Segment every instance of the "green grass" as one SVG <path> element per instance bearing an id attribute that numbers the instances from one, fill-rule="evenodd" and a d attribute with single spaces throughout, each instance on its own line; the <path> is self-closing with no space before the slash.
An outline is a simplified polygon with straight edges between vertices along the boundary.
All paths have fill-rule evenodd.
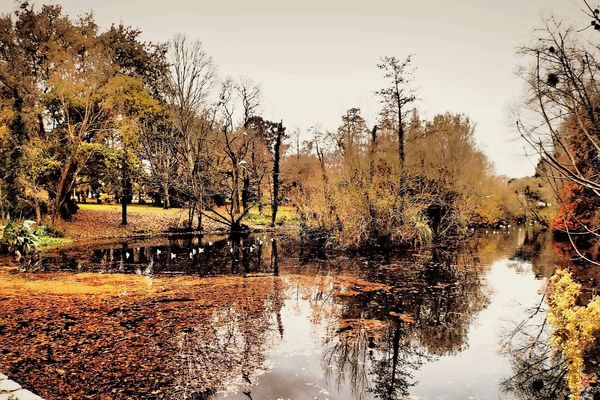
<path id="1" fill-rule="evenodd" d="M 56 247 L 72 243 L 72 239 L 67 238 L 53 237 L 47 236 L 43 236 L 38 238 L 38 247 Z"/>
<path id="2" fill-rule="evenodd" d="M 271 206 L 265 206 L 261 215 L 257 207 L 252 208 L 246 216 L 244 221 L 250 225 L 259 226 L 266 226 L 271 224 Z M 277 215 L 276 224 L 297 224 L 298 220 L 296 211 L 294 207 L 286 206 L 280 206 Z"/>

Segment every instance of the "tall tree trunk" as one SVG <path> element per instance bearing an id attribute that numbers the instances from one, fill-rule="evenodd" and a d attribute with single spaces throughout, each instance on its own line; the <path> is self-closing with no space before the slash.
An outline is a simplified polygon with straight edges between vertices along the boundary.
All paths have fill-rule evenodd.
<path id="1" fill-rule="evenodd" d="M 162 186 L 163 198 L 163 209 L 169 209 L 170 207 L 169 188 L 169 187 L 168 183 L 163 182 Z"/>
<path id="2" fill-rule="evenodd" d="M 376 148 L 377 136 L 378 127 L 379 126 L 375 125 L 372 130 L 371 133 L 371 140 L 369 152 L 370 163 L 369 170 L 369 181 L 373 182 L 372 181 L 374 177 L 375 173 L 375 152 Z"/>
<path id="3" fill-rule="evenodd" d="M 404 130 L 402 118 L 402 107 L 398 105 L 398 133 L 397 131 L 398 137 L 399 142 L 398 147 L 399 161 L 400 171 L 402 173 L 404 166 L 405 159 L 404 142 Z"/>
<path id="4" fill-rule="evenodd" d="M 243 177 L 242 193 L 241 197 L 242 201 L 242 207 L 245 213 L 246 210 L 247 212 L 250 193 L 250 177 L 246 175 L 246 176 Z"/>
<path id="5" fill-rule="evenodd" d="M 129 193 L 129 174 L 126 155 L 126 150 L 124 150 L 122 165 L 122 182 L 121 205 L 121 225 L 128 225 L 127 214 L 127 209 Z"/>
<path id="6" fill-rule="evenodd" d="M 14 218 L 17 209 L 20 192 L 18 185 L 18 175 L 20 171 L 22 158 L 23 156 L 21 147 L 27 138 L 27 133 L 25 123 L 23 117 L 23 100 L 16 87 L 13 91 L 14 104 L 13 105 L 14 117 L 11 122 L 9 127 L 11 132 L 11 146 L 10 146 L 7 169 L 4 179 L 6 183 L 6 206 L 7 216 Z"/>
<path id="7" fill-rule="evenodd" d="M 74 165 L 75 165 L 75 157 L 73 152 L 69 157 L 65 165 L 62 170 L 58 185 L 56 189 L 56 196 L 53 202 L 52 219 L 53 225 L 56 221 L 56 219 L 60 214 L 61 210 L 70 195 L 70 185 L 68 184 L 68 180 Z"/>
<path id="8" fill-rule="evenodd" d="M 264 207 L 262 199 L 262 189 L 261 191 L 262 182 L 260 181 L 258 182 L 257 193 L 258 209 L 260 216 L 261 214 L 262 216 Z"/>
<path id="9" fill-rule="evenodd" d="M 233 194 L 232 192 L 233 197 L 232 201 L 233 201 L 234 212 L 235 214 L 239 214 L 241 210 L 240 204 L 239 191 L 239 173 L 237 163 L 235 163 L 233 167 Z"/>
<path id="10" fill-rule="evenodd" d="M 271 227 L 274 227 L 275 225 L 279 202 L 279 191 L 280 155 L 281 143 L 284 130 L 283 127 L 282 122 L 280 122 L 277 131 L 274 147 L 273 179 L 273 191 L 272 208 L 271 223 Z"/>

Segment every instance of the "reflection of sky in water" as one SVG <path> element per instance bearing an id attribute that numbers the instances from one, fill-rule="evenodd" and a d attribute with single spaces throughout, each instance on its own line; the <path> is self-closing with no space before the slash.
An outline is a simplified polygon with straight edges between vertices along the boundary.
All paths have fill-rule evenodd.
<path id="1" fill-rule="evenodd" d="M 313 307 L 309 301 L 301 296 L 293 296 L 293 288 L 282 309 L 281 317 L 285 333 L 283 339 L 277 341 L 268 351 L 272 369 L 260 377 L 257 383 L 251 389 L 253 399 L 289 399 L 308 400 L 332 398 L 348 399 L 352 398 L 350 385 L 337 386 L 334 379 L 325 379 L 324 374 L 324 368 L 337 368 L 331 365 L 322 365 L 322 344 L 326 337 L 327 321 L 316 322 L 313 318 Z M 240 392 L 249 389 L 243 386 L 233 389 L 234 393 L 220 393 L 214 398 L 241 399 L 249 399 L 246 395 Z"/>
<path id="2" fill-rule="evenodd" d="M 503 259 L 492 264 L 485 277 L 490 298 L 490 304 L 474 318 L 468 331 L 468 344 L 464 350 L 455 354 L 437 357 L 414 372 L 415 385 L 410 391 L 412 398 L 432 400 L 471 399 L 515 399 L 514 395 L 500 392 L 500 382 L 512 374 L 511 365 L 507 357 L 500 352 L 500 343 L 504 333 L 515 326 L 515 317 L 524 315 L 529 308 L 536 305 L 540 299 L 540 290 L 545 283 L 534 277 L 529 263 L 521 263 L 520 268 L 514 268 L 514 262 Z M 324 342 L 327 336 L 327 321 L 314 322 L 313 313 L 314 304 L 303 298 L 289 293 L 281 314 L 284 331 L 283 339 L 275 341 L 268 351 L 270 370 L 250 386 L 241 386 L 219 394 L 213 398 L 240 399 L 250 398 L 242 392 L 251 390 L 252 399 L 350 399 L 360 397 L 352 390 L 348 377 L 339 384 L 336 378 L 336 366 L 323 364 Z M 360 399 L 376 399 L 373 393 L 362 391 Z"/>
<path id="3" fill-rule="evenodd" d="M 462 399 L 515 399 L 515 394 L 503 392 L 500 387 L 501 383 L 513 373 L 508 355 L 502 353 L 500 347 L 503 338 L 527 312 L 539 302 L 545 280 L 536 279 L 530 262 L 505 258 L 492 262 L 481 279 L 484 284 L 480 289 L 488 300 L 487 305 L 473 317 L 466 332 L 466 342 L 461 351 L 452 351 L 446 355 L 431 357 L 418 368 L 409 369 L 415 385 L 409 388 L 409 399 L 443 400 Z M 368 388 L 353 389 L 347 372 L 340 381 L 335 366 L 322 361 L 327 350 L 328 322 L 313 317 L 315 303 L 289 292 L 286 301 L 281 311 L 284 333 L 283 339 L 275 342 L 268 351 L 271 370 L 258 377 L 251 387 L 217 394 L 214 398 L 248 399 L 247 393 L 254 399 L 370 399 L 379 398 Z M 334 305 L 329 304 L 326 313 L 335 321 Z M 518 233 L 516 244 L 522 243 L 523 235 Z M 374 379 L 370 375 L 367 385 L 372 388 Z M 365 367 L 368 371 L 371 365 L 368 359 Z M 502 242 L 500 247 L 511 247 Z"/>
<path id="4" fill-rule="evenodd" d="M 445 399 L 515 399 L 515 395 L 501 391 L 501 383 L 514 373 L 510 355 L 501 352 L 501 342 L 516 324 L 527 317 L 528 310 L 539 302 L 545 278 L 552 270 L 553 260 L 547 243 L 528 231 L 518 229 L 475 237 L 461 253 L 444 252 L 392 258 L 333 257 L 316 260 L 288 250 L 284 241 L 279 246 L 264 236 L 249 238 L 236 245 L 225 239 L 181 239 L 152 243 L 126 243 L 91 250 L 93 254 L 71 257 L 68 252 L 44 260 L 49 269 L 58 266 L 76 270 L 103 270 L 143 274 L 152 265 L 151 273 L 211 275 L 280 276 L 273 281 L 282 284 L 269 295 L 282 299 L 270 305 L 264 315 L 265 325 L 251 326 L 262 338 L 263 349 L 253 342 L 256 351 L 263 352 L 258 365 L 246 360 L 251 371 L 246 377 L 236 376 L 223 384 L 225 389 L 212 397 L 216 399 L 350 399 L 365 400 L 378 398 L 401 399 L 403 391 L 412 399 L 440 400 Z M 391 286 L 389 291 L 364 291 L 342 277 L 355 277 Z M 354 295 L 340 295 L 339 288 L 348 284 Z M 376 321 L 374 325 L 347 325 L 348 321 Z M 201 256 L 197 251 L 200 247 L 205 249 Z M 219 318 L 227 322 L 226 313 Z"/>
<path id="5" fill-rule="evenodd" d="M 499 393 L 499 386 L 502 380 L 508 377 L 512 372 L 510 362 L 499 352 L 499 343 L 506 330 L 513 328 L 516 319 L 526 313 L 527 309 L 538 304 L 540 297 L 540 289 L 544 283 L 535 279 L 530 270 L 530 265 L 526 265 L 529 273 L 519 273 L 507 265 L 508 260 L 504 259 L 494 263 L 487 274 L 486 279 L 491 291 L 490 305 L 478 314 L 468 331 L 468 348 L 455 356 L 443 357 L 436 361 L 423 365 L 415 377 L 419 382 L 412 392 L 427 400 L 458 399 L 513 399 L 515 396 L 505 393 Z"/>

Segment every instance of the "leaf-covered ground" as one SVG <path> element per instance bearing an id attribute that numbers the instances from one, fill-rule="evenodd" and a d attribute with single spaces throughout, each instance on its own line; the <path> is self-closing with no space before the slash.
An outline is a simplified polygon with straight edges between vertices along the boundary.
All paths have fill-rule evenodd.
<path id="1" fill-rule="evenodd" d="M 76 242 L 80 244 L 86 241 L 111 238 L 119 238 L 143 235 L 152 235 L 164 233 L 174 228 L 181 228 L 187 224 L 187 209 L 173 208 L 166 210 L 159 207 L 140 205 L 128 205 L 128 226 L 121 226 L 121 206 L 117 204 L 79 204 L 79 210 L 73 217 L 71 221 L 62 221 L 57 222 L 57 228 L 64 233 L 64 242 Z M 252 209 L 244 222 L 250 226 L 259 229 L 264 229 L 270 222 L 270 212 L 267 206 L 264 214 L 260 215 L 257 209 Z M 284 206 L 278 211 L 278 225 L 293 225 L 295 218 L 295 212 L 293 208 Z M 203 229 L 208 232 L 215 232 L 225 227 L 205 217 L 203 223 Z M 50 243 L 50 245 L 60 245 L 62 242 Z"/>
<path id="2" fill-rule="evenodd" d="M 128 226 L 121 226 L 121 205 L 79 204 L 80 208 L 71 221 L 59 221 L 58 229 L 64 231 L 66 238 L 76 241 L 104 238 L 126 237 L 134 235 L 162 233 L 171 228 L 181 226 L 187 218 L 186 210 L 174 208 L 166 210 L 159 207 L 132 205 L 128 206 Z"/>

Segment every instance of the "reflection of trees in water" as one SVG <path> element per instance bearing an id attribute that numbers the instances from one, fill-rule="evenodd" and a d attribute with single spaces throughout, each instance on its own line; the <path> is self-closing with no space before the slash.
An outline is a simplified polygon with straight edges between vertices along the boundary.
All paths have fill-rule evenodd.
<path id="1" fill-rule="evenodd" d="M 482 269 L 478 267 L 478 260 L 468 253 L 462 253 L 433 251 L 426 262 L 419 255 L 419 261 L 390 260 L 388 266 L 370 265 L 370 279 L 391 286 L 390 290 L 362 293 L 337 299 L 344 304 L 338 322 L 340 327 L 334 336 L 326 340 L 326 347 L 323 363 L 326 367 L 336 363 L 334 380 L 339 384 L 348 381 L 356 398 L 362 398 L 369 392 L 382 399 L 397 399 L 408 395 L 410 387 L 414 385 L 413 374 L 423 363 L 435 356 L 458 353 L 466 346 L 468 330 L 472 319 L 488 302 L 482 289 Z"/>
<path id="2" fill-rule="evenodd" d="M 373 385 L 370 389 L 377 398 L 389 400 L 398 399 L 408 395 L 410 387 L 414 385 L 413 374 L 427 357 L 426 353 L 419 346 L 415 346 L 410 340 L 410 335 L 406 326 L 399 321 L 395 321 L 385 329 L 381 346 L 382 351 L 380 357 L 374 360 L 372 372 L 373 376 Z"/>
<path id="3" fill-rule="evenodd" d="M 513 374 L 503 382 L 503 389 L 511 392 L 521 399 L 534 400 L 568 399 L 569 395 L 565 379 L 567 373 L 566 362 L 560 351 L 553 349 L 548 342 L 553 327 L 546 321 L 546 309 L 545 296 L 541 295 L 538 306 L 531 309 L 526 317 L 516 325 L 503 341 L 504 350 L 509 355 L 513 370 Z M 577 278 L 583 285 L 583 292 L 580 300 L 583 304 L 587 303 L 597 281 L 593 276 L 593 269 L 579 268 L 576 255 L 569 243 L 559 243 L 552 240 L 552 234 L 548 232 L 527 232 L 522 246 L 518 248 L 514 258 L 527 261 L 536 277 L 548 278 L 553 275 L 556 265 L 573 270 Z M 597 347 L 588 351 L 585 357 L 587 372 L 597 372 L 598 359 L 599 353 Z M 593 398 L 598 398 L 598 394 L 592 395 L 598 388 L 590 387 L 588 391 Z"/>
<path id="4" fill-rule="evenodd" d="M 472 319 L 487 305 L 488 300 L 483 277 L 489 265 L 501 258 L 540 258 L 536 262 L 542 272 L 548 257 L 539 238 L 523 230 L 472 238 L 463 248 L 456 251 L 435 250 L 401 257 L 390 255 L 364 257 L 358 256 L 312 257 L 309 253 L 276 241 L 264 236 L 241 237 L 235 241 L 213 239 L 211 246 L 206 238 L 179 239 L 153 246 L 123 246 L 94 253 L 125 273 L 142 263 L 152 263 L 157 271 L 186 271 L 203 275 L 238 274 L 248 280 L 235 295 L 241 300 L 220 308 L 204 326 L 191 326 L 176 335 L 179 343 L 181 366 L 178 382 L 180 398 L 198 398 L 207 388 L 217 389 L 215 382 L 236 382 L 251 396 L 250 385 L 264 369 L 267 346 L 285 335 L 280 313 L 286 298 L 297 296 L 308 300 L 313 326 L 324 325 L 326 332 L 322 365 L 329 381 L 341 385 L 350 384 L 355 399 L 374 396 L 383 399 L 397 399 L 407 394 L 414 383 L 413 375 L 423 362 L 437 356 L 457 354 L 466 348 Z M 527 363 L 540 368 L 550 359 L 539 348 L 531 347 L 527 350 L 514 349 L 515 368 L 524 369 Z M 362 282 L 386 284 L 390 290 L 368 290 Z M 524 371 L 518 380 L 506 384 L 507 389 L 528 384 Z M 274 275 L 267 285 L 252 283 L 256 276 L 263 278 L 268 274 Z M 126 262 L 123 258 L 129 252 L 136 262 Z M 202 255 L 192 251 L 201 247 L 205 249 Z M 341 277 L 357 278 L 356 283 Z M 535 357 L 546 360 L 536 364 Z"/>
<path id="5" fill-rule="evenodd" d="M 262 372 L 266 370 L 265 355 L 267 344 L 275 340 L 271 315 L 278 313 L 281 304 L 275 291 L 269 293 L 263 285 L 264 298 L 258 295 L 255 289 L 247 288 L 249 292 L 244 289 L 240 295 L 256 296 L 254 300 L 240 305 L 230 305 L 215 312 L 210 320 L 202 322 L 204 326 L 188 328 L 177 334 L 180 369 L 176 379 L 176 389 L 172 394 L 172 399 L 201 399 L 213 393 L 215 389 L 220 389 L 218 383 L 239 386 L 247 397 L 251 398 L 251 386 Z"/>
<path id="6" fill-rule="evenodd" d="M 357 399 L 362 399 L 362 389 L 369 386 L 369 375 L 368 366 L 371 361 L 372 355 L 372 348 L 373 339 L 365 326 L 353 326 L 349 324 L 338 330 L 340 334 L 327 337 L 325 341 L 327 345 L 322 360 L 325 376 L 327 380 L 334 379 L 337 386 L 339 387 L 345 383 L 347 378 L 350 383 L 353 397 Z M 359 321 L 358 324 L 363 325 Z"/>
<path id="7" fill-rule="evenodd" d="M 369 263 L 367 279 L 392 286 L 389 291 L 371 292 L 338 299 L 343 305 L 336 334 L 326 340 L 326 350 L 323 361 L 324 366 L 337 365 L 328 371 L 337 375 L 330 376 L 340 385 L 346 380 L 352 387 L 355 398 L 365 397 L 367 391 L 382 399 L 398 399 L 409 394 L 410 387 L 414 385 L 413 374 L 424 362 L 438 356 L 455 354 L 465 349 L 472 320 L 488 303 L 483 277 L 489 265 L 499 259 L 512 257 L 525 239 L 525 232 L 515 232 L 476 238 L 459 251 L 432 251 L 426 259 L 422 253 L 410 261 L 389 259 L 383 265 L 376 261 Z"/>
<path id="8" fill-rule="evenodd" d="M 529 310 L 527 317 L 520 322 L 513 330 L 509 332 L 503 342 L 503 349 L 510 357 L 513 374 L 501 383 L 503 390 L 511 392 L 520 399 L 527 400 L 543 400 L 568 399 L 568 390 L 564 381 L 566 373 L 566 362 L 562 355 L 551 347 L 548 342 L 551 331 L 551 327 L 545 317 L 546 311 L 543 295 L 537 307 Z"/>
<path id="9" fill-rule="evenodd" d="M 549 231 L 538 231 L 530 229 L 524 232 L 523 244 L 519 247 L 512 258 L 531 263 L 533 273 L 539 278 L 549 278 L 554 273 L 555 265 L 557 260 L 556 251 L 552 244 L 552 233 Z"/>
<path id="10" fill-rule="evenodd" d="M 477 263 L 477 259 L 460 253 L 455 259 L 440 260 L 425 265 L 425 274 L 433 268 L 437 274 L 443 273 L 446 277 L 430 278 L 426 280 L 428 287 L 422 287 L 425 294 L 421 296 L 420 302 L 414 305 L 416 312 L 417 328 L 416 333 L 422 346 L 426 348 L 429 354 L 438 356 L 455 354 L 461 351 L 466 347 L 472 318 L 488 304 L 488 299 L 482 287 L 482 270 Z"/>
<path id="11" fill-rule="evenodd" d="M 117 273 L 130 273 L 150 275 L 164 273 L 180 273 L 207 276 L 223 274 L 244 274 L 262 272 L 267 268 L 272 267 L 270 235 L 244 235 L 231 238 L 222 236 L 178 236 L 170 238 L 159 238 L 142 241 L 131 240 L 88 247 L 82 246 L 57 250 L 43 255 L 40 268 L 44 270 L 67 270 L 73 272 L 84 272 L 97 271 Z"/>
<path id="12" fill-rule="evenodd" d="M 268 345 L 276 340 L 275 332 L 281 338 L 284 332 L 281 320 L 281 310 L 283 306 L 285 289 L 283 281 L 277 278 L 257 284 L 249 277 L 239 290 L 239 302 L 221 308 L 214 312 L 211 319 L 203 322 L 203 326 L 186 328 L 178 336 L 179 359 L 181 367 L 176 379 L 176 388 L 171 395 L 173 399 L 187 399 L 196 400 L 207 399 L 222 387 L 215 387 L 215 383 L 227 384 L 239 387 L 247 398 L 252 399 L 252 387 L 258 376 L 268 369 L 265 355 Z M 249 261 L 242 261 L 250 258 L 250 251 L 240 243 L 232 242 L 232 263 L 249 266 Z M 271 244 L 271 266 L 274 276 L 278 276 L 277 244 L 274 240 Z M 263 260 L 262 253 L 257 253 L 261 263 Z"/>
<path id="13" fill-rule="evenodd" d="M 546 311 L 545 296 L 541 294 L 538 305 L 530 309 L 525 317 L 507 334 L 502 343 L 503 351 L 509 356 L 513 372 L 511 376 L 502 382 L 503 390 L 510 392 L 520 399 L 535 400 L 568 399 L 568 391 L 564 383 L 566 371 L 565 367 L 566 363 L 560 352 L 555 351 L 548 343 L 552 328 L 546 319 Z M 533 230 L 525 230 L 523 242 L 517 249 L 513 257 L 517 262 L 513 267 L 522 269 L 524 265 L 530 265 L 532 271 L 537 278 L 549 278 L 554 273 L 557 256 L 556 249 L 553 245 L 551 232 L 541 232 Z"/>

